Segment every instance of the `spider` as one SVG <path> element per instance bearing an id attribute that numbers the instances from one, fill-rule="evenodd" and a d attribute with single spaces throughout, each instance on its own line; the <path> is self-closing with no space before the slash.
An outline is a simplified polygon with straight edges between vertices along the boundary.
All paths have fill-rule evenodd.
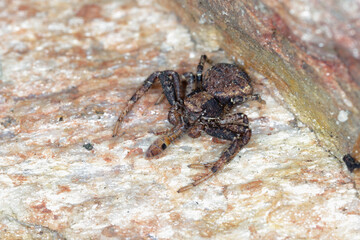
<path id="1" fill-rule="evenodd" d="M 203 71 L 205 62 L 212 64 L 206 55 L 202 55 L 198 64 L 196 74 L 189 72 L 180 76 L 177 72 L 171 70 L 159 71 L 152 73 L 130 99 L 117 121 L 113 133 L 114 138 L 117 134 L 124 118 L 133 107 L 136 102 L 145 94 L 158 78 L 162 86 L 163 92 L 171 106 L 168 116 L 168 120 L 173 126 L 173 128 L 155 134 L 162 136 L 152 143 L 146 152 L 146 157 L 149 158 L 156 156 L 163 152 L 174 140 L 186 133 L 192 138 L 196 138 L 200 136 L 202 131 L 210 135 L 218 138 L 231 141 L 230 145 L 226 150 L 222 152 L 219 159 L 213 162 L 202 164 L 191 164 L 187 167 L 206 170 L 206 173 L 188 185 L 179 189 L 179 193 L 188 190 L 210 178 L 221 170 L 226 163 L 230 162 L 239 151 L 243 147 L 248 143 L 251 137 L 251 132 L 248 119 L 246 115 L 242 113 L 229 114 L 231 108 L 248 100 L 261 100 L 260 96 L 253 93 L 253 89 L 250 83 L 250 79 L 246 73 L 234 64 L 220 63 L 214 65 L 203 74 Z M 181 79 L 186 81 L 186 89 L 182 89 Z"/>

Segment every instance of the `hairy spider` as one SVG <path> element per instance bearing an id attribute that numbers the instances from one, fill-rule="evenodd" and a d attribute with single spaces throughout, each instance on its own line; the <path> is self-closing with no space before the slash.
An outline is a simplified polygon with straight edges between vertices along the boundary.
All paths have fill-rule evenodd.
<path id="1" fill-rule="evenodd" d="M 168 120 L 174 127 L 160 134 L 164 134 L 151 145 L 146 152 L 146 158 L 153 157 L 163 152 L 169 145 L 173 141 L 185 133 L 194 138 L 199 137 L 203 131 L 212 136 L 231 141 L 230 146 L 222 153 L 217 161 L 203 164 L 190 164 L 189 168 L 204 169 L 208 171 L 206 173 L 190 184 L 179 189 L 178 192 L 183 192 L 203 182 L 211 177 L 224 167 L 225 164 L 231 161 L 241 148 L 249 142 L 251 135 L 251 130 L 248 125 L 248 118 L 244 113 L 227 114 L 231 108 L 235 105 L 243 103 L 248 100 L 260 100 L 259 96 L 253 93 L 253 89 L 250 83 L 250 79 L 244 71 L 233 64 L 219 63 L 214 65 L 203 74 L 203 71 L 205 62 L 212 63 L 207 59 L 206 55 L 202 55 L 198 64 L 196 75 L 190 72 L 183 74 L 182 77 L 186 82 L 185 93 L 183 97 L 181 86 L 181 78 L 177 72 L 170 70 L 154 72 L 145 80 L 143 84 L 128 101 L 124 111 L 120 115 L 113 131 L 113 138 L 117 135 L 120 125 L 124 118 L 134 105 L 145 93 L 153 84 L 155 80 L 159 79 L 166 97 L 171 106 L 168 116 Z"/>

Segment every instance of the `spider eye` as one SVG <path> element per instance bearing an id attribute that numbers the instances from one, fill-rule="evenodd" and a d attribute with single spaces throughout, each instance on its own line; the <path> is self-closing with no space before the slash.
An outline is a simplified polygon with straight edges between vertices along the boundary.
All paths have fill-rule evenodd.
<path id="1" fill-rule="evenodd" d="M 162 150 L 164 150 L 168 147 L 167 146 L 164 142 L 161 146 Z"/>

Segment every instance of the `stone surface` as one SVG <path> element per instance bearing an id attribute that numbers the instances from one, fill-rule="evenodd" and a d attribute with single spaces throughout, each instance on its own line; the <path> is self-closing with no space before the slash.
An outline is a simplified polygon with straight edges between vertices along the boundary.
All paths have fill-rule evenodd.
<path id="1" fill-rule="evenodd" d="M 177 17 L 151 1 L 105 1 L 94 3 L 90 1 L 19 1 L 1 2 L 0 41 L 2 76 L 0 85 L 0 239 L 208 239 L 360 239 L 360 202 L 353 182 L 343 163 L 320 147 L 314 134 L 282 105 L 284 100 L 271 82 L 249 69 L 249 73 L 254 81 L 255 92 L 260 94 L 267 103 L 249 102 L 234 110 L 248 114 L 253 132 L 252 140 L 218 175 L 195 188 L 182 194 L 176 192 L 178 188 L 191 182 L 191 178 L 200 172 L 187 168 L 188 164 L 216 160 L 228 143 L 203 135 L 196 140 L 185 136 L 177 141 L 158 159 L 145 160 L 144 153 L 156 136 L 149 132 L 169 128 L 166 118 L 169 105 L 165 101 L 159 105 L 153 105 L 161 92 L 160 85 L 156 86 L 136 105 L 123 124 L 120 136 L 116 138 L 111 137 L 116 118 L 131 95 L 150 73 L 156 70 L 173 69 L 180 72 L 195 71 L 200 55 L 205 53 L 216 62 L 230 61 L 216 44 L 195 44 L 189 31 L 177 21 Z"/>
<path id="2" fill-rule="evenodd" d="M 351 152 L 356 140 L 360 133 L 360 41 L 360 24 L 359 20 L 360 10 L 360 1 L 343 1 L 279 0 L 281 1 L 263 0 L 246 1 L 242 0 L 174 0 L 170 1 L 158 0 L 165 6 L 177 13 L 185 24 L 192 30 L 193 37 L 199 41 L 204 42 L 211 48 L 220 46 L 231 56 L 241 60 L 246 67 L 254 69 L 266 77 L 275 84 L 292 112 L 303 122 L 315 131 L 323 146 L 340 159 L 346 154 Z M 341 118 L 345 113 L 347 118 Z"/>

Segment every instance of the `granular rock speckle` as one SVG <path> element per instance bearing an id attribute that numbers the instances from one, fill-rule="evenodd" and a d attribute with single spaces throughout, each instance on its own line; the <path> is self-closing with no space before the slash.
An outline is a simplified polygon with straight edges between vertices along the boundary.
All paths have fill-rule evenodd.
<path id="1" fill-rule="evenodd" d="M 248 115 L 253 135 L 251 140 L 231 163 L 227 164 L 221 173 L 196 188 L 182 194 L 175 192 L 179 187 L 190 183 L 192 176 L 198 172 L 188 168 L 187 164 L 215 161 L 225 146 L 205 134 L 196 139 L 185 136 L 171 145 L 166 153 L 156 159 L 146 160 L 143 154 L 156 137 L 150 132 L 164 130 L 171 126 L 166 120 L 169 104 L 165 101 L 154 105 L 161 92 L 160 85 L 154 86 L 127 117 L 117 138 L 111 136 L 117 116 L 133 93 L 150 73 L 159 70 L 172 69 L 180 72 L 195 71 L 200 55 L 206 54 L 217 62 L 230 62 L 222 51 L 203 52 L 201 43 L 195 44 L 191 39 L 191 33 L 177 21 L 176 16 L 150 1 L 59 1 L 7 1 L 2 10 L 0 22 L 0 45 L 3 76 L 0 82 L 0 200 L 0 239 L 50 239 L 56 237 L 66 239 L 147 239 L 202 239 L 211 237 L 218 239 L 326 239 L 330 236 L 335 239 L 355 239 L 359 234 L 360 218 L 358 208 L 360 202 L 345 166 L 319 147 L 314 134 L 302 124 L 289 124 L 296 118 L 281 105 L 282 101 L 276 89 L 263 77 L 248 71 L 254 82 L 254 93 L 259 93 L 266 103 L 250 102 L 234 110 Z M 83 145 L 94 148 L 90 153 Z M 13 47 L 20 42 L 26 47 Z"/>

